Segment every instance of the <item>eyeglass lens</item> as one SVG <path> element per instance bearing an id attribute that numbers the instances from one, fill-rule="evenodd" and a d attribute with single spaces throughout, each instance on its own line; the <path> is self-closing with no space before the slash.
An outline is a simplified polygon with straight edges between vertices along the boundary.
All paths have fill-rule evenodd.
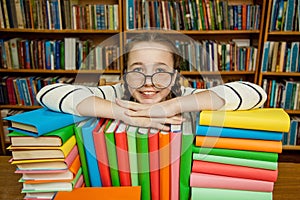
<path id="1" fill-rule="evenodd" d="M 126 81 L 129 86 L 133 88 L 139 88 L 143 86 L 145 84 L 146 80 L 147 77 L 150 77 L 153 85 L 157 88 L 162 89 L 167 87 L 170 85 L 172 78 L 172 77 L 171 73 L 163 72 L 154 73 L 152 76 L 147 76 L 139 72 L 130 72 L 126 74 Z"/>

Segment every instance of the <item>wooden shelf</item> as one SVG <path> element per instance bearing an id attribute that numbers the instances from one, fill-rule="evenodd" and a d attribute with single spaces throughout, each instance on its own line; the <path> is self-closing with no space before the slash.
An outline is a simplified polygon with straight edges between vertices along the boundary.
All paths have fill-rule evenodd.
<path id="1" fill-rule="evenodd" d="M 295 36 L 300 36 L 300 32 L 298 31 L 271 31 L 273 32 L 269 32 L 268 35 L 273 36 L 292 36 L 290 35 Z"/>
<path id="2" fill-rule="evenodd" d="M 35 33 L 33 34 L 40 33 L 47 33 L 64 34 L 70 33 L 81 34 L 85 34 L 89 33 L 91 34 L 95 33 L 100 34 L 116 34 L 121 32 L 118 30 L 96 30 L 80 29 L 76 30 L 70 29 L 58 30 L 54 30 L 36 29 L 24 29 L 12 28 L 6 29 L 0 28 L 0 32 L 7 33 Z"/>
<path id="3" fill-rule="evenodd" d="M 176 34 L 180 33 L 190 35 L 208 35 L 206 34 L 213 35 L 226 35 L 231 34 L 229 35 L 251 34 L 258 34 L 261 32 L 258 30 L 167 30 L 169 31 L 163 30 L 159 30 L 153 29 L 152 31 L 163 33 L 172 34 Z M 151 31 L 151 29 L 149 30 L 142 31 L 140 30 L 126 30 L 126 33 L 140 33 L 147 32 Z"/>
<path id="4" fill-rule="evenodd" d="M 295 146 L 289 145 L 284 145 L 283 148 L 283 150 L 300 150 L 300 145 Z"/>
<path id="5" fill-rule="evenodd" d="M 300 72 L 262 72 L 261 75 L 264 76 L 281 76 L 279 77 L 284 76 L 290 76 L 288 77 L 293 76 L 295 77 L 296 76 L 300 76 Z"/>
<path id="6" fill-rule="evenodd" d="M 119 70 L 53 70 L 35 69 L 0 69 L 0 74 L 3 73 L 21 73 L 40 74 L 119 74 L 122 72 Z"/>
<path id="7" fill-rule="evenodd" d="M 29 110 L 41 108 L 41 106 L 31 106 L 15 105 L 0 105 L 0 109 L 14 109 Z"/>

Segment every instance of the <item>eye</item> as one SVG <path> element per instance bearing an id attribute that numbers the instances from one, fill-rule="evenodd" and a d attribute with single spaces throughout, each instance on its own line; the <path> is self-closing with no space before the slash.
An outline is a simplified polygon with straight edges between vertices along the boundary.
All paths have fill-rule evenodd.
<path id="1" fill-rule="evenodd" d="M 166 69 L 162 68 L 156 68 L 155 72 L 166 72 Z"/>
<path id="2" fill-rule="evenodd" d="M 140 67 L 136 67 L 132 69 L 132 71 L 139 72 L 143 72 L 143 68 Z"/>

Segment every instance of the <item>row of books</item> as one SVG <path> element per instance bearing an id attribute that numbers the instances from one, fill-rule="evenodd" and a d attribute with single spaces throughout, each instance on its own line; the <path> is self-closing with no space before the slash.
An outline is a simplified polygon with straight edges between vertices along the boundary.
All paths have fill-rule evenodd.
<path id="1" fill-rule="evenodd" d="M 300 120 L 298 116 L 291 116 L 291 121 L 290 130 L 289 132 L 284 134 L 283 139 L 283 145 L 292 145 L 290 146 L 300 145 L 300 124 L 299 126 Z"/>
<path id="2" fill-rule="evenodd" d="M 261 67 L 262 65 L 261 71 L 264 72 L 300 72 L 299 51 L 299 42 L 293 41 L 295 42 L 277 41 L 267 41 L 264 43 L 262 60 Z"/>
<path id="3" fill-rule="evenodd" d="M 297 0 L 273 0 L 272 4 L 271 19 L 269 30 L 272 31 L 299 31 L 300 25 L 300 15 L 299 11 L 300 7 L 300 2 Z"/>
<path id="4" fill-rule="evenodd" d="M 79 5 L 78 1 L 70 0 L 45 0 L 47 1 L 37 0 L 32 1 L 24 0 L 12 0 L 14 1 L 0 0 L 0 28 L 18 28 L 47 29 L 51 30 L 74 29 L 74 30 L 81 29 L 106 30 L 119 30 L 119 4 L 93 4 Z"/>
<path id="5" fill-rule="evenodd" d="M 183 71 L 215 71 L 213 72 L 222 71 L 255 71 L 256 67 L 257 52 L 257 48 L 251 46 L 246 40 L 242 43 L 237 39 L 232 41 L 224 42 L 212 41 L 210 40 L 196 41 L 192 44 L 188 42 L 180 41 L 176 40 L 176 46 L 180 51 L 184 60 L 183 66 L 181 67 Z"/>
<path id="6" fill-rule="evenodd" d="M 33 69 L 56 70 L 60 69 L 64 70 L 87 69 L 105 69 L 116 70 L 120 69 L 119 56 L 119 47 L 114 45 L 109 45 L 103 46 L 101 45 L 95 46 L 91 40 L 81 40 L 78 38 L 65 38 L 62 40 L 31 40 L 19 38 L 6 39 L 0 39 L 0 65 L 2 69 Z"/>
<path id="7" fill-rule="evenodd" d="M 172 1 L 142 1 L 126 0 L 127 22 L 127 29 L 146 28 L 156 27 L 165 29 L 178 30 L 255 30 L 259 29 L 261 10 L 260 5 L 241 4 L 239 5 L 229 5 L 228 1 L 210 0 L 198 0 L 178 1 L 180 2 Z"/>
<path id="8" fill-rule="evenodd" d="M 283 108 L 289 110 L 298 110 L 300 109 L 300 105 L 299 88 L 300 85 L 298 81 L 292 80 L 287 79 L 278 81 L 279 80 L 273 79 L 263 79 L 263 88 L 266 92 L 268 94 L 268 98 L 264 106 L 266 107 L 277 108 Z"/>
<path id="9" fill-rule="evenodd" d="M 256 110 L 227 112 L 217 111 L 206 111 L 200 113 L 199 120 L 196 129 L 196 134 L 195 143 L 193 150 L 192 172 L 190 177 L 191 199 L 198 199 L 200 195 L 202 199 L 208 200 L 215 199 L 237 200 L 240 199 L 272 199 L 272 194 L 278 175 L 278 155 L 282 150 L 282 141 L 283 133 L 289 132 L 290 122 L 288 114 L 282 109 L 254 109 Z"/>

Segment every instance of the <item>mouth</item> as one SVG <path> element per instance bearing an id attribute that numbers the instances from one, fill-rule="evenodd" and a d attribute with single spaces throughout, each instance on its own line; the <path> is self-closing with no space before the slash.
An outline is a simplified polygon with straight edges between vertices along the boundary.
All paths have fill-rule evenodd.
<path id="1" fill-rule="evenodd" d="M 139 91 L 140 94 L 145 98 L 150 98 L 157 94 L 159 92 L 157 91 Z"/>

